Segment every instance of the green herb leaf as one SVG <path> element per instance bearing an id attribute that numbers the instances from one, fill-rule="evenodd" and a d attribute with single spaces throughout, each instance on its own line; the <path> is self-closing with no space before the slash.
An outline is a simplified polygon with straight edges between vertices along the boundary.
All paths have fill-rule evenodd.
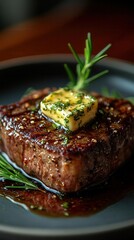
<path id="1" fill-rule="evenodd" d="M 70 80 L 69 84 L 68 85 L 69 88 L 71 89 L 75 86 L 76 82 L 75 76 L 74 75 L 72 71 L 67 64 L 64 64 L 64 68 L 65 68 L 67 73 Z"/>
<path id="2" fill-rule="evenodd" d="M 6 159 L 1 153 L 0 155 L 0 178 L 4 179 L 5 180 L 10 180 L 10 181 L 18 183 L 18 185 L 5 186 L 7 187 L 5 188 L 17 188 L 26 189 L 41 190 L 36 186 L 38 185 L 36 185 L 26 177 L 18 170 L 13 167 Z"/>
<path id="3" fill-rule="evenodd" d="M 81 90 L 85 89 L 90 82 L 102 76 L 108 72 L 107 70 L 102 71 L 93 76 L 89 76 L 91 75 L 91 69 L 95 63 L 96 63 L 107 56 L 106 52 L 111 46 L 111 44 L 109 44 L 96 55 L 93 58 L 92 55 L 92 44 L 91 35 L 92 34 L 88 33 L 87 38 L 85 42 L 84 55 L 84 60 L 81 59 L 74 48 L 72 46 L 70 43 L 68 45 L 76 61 L 77 61 L 76 70 L 77 77 L 75 78 L 74 74 L 67 64 L 64 65 L 66 71 L 70 80 L 68 87 L 70 89 L 77 90 Z"/>
<path id="4" fill-rule="evenodd" d="M 29 95 L 36 90 L 32 87 L 29 87 L 24 93 L 22 97 L 22 98 Z"/>
<path id="5" fill-rule="evenodd" d="M 69 203 L 68 202 L 64 202 L 60 205 L 65 209 L 68 209 L 69 207 Z"/>
<path id="6" fill-rule="evenodd" d="M 113 90 L 115 91 L 111 91 L 107 88 L 106 87 L 102 88 L 102 92 L 101 90 L 103 96 L 108 97 L 118 98 L 119 99 L 120 98 L 125 99 L 129 101 L 133 104 L 134 104 L 134 97 L 128 97 L 124 98 L 121 94 L 120 92 Z"/>
<path id="7" fill-rule="evenodd" d="M 111 91 L 106 87 L 104 87 L 104 89 L 103 87 L 101 91 L 103 96 L 108 97 L 119 98 L 123 98 L 123 97 L 119 92 L 114 90 L 112 91 Z"/>
<path id="8" fill-rule="evenodd" d="M 126 99 L 129 100 L 133 105 L 134 103 L 134 97 L 127 97 Z"/>

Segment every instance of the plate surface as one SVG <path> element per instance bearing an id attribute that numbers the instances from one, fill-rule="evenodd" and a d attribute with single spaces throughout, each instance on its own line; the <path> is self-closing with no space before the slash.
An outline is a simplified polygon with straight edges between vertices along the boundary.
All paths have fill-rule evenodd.
<path id="1" fill-rule="evenodd" d="M 126 235 L 130 239 L 134 237 L 134 192 L 132 192 L 125 197 L 125 198 L 94 215 L 85 217 L 60 218 L 44 217 L 34 214 L 2 197 L 0 197 L 0 239 L 19 239 L 37 239 L 70 239 L 70 237 L 80 239 L 102 239 L 107 237 L 112 240 L 115 235 L 119 239 L 125 239 Z M 27 88 L 32 87 L 36 89 L 39 89 L 43 87 L 51 86 L 62 87 L 66 85 L 68 81 L 63 65 L 63 63 L 67 63 L 74 68 L 74 62 L 70 56 L 64 56 L 40 56 L 32 58 L 25 58 L 4 62 L 0 66 L 0 104 L 7 104 L 18 100 L 24 93 Z M 91 84 L 90 89 L 101 92 L 102 88 L 107 87 L 111 90 L 116 90 L 125 96 L 134 96 L 134 67 L 130 64 L 111 59 L 108 59 L 96 65 L 93 71 L 97 72 L 101 70 L 109 69 L 109 74 Z"/>

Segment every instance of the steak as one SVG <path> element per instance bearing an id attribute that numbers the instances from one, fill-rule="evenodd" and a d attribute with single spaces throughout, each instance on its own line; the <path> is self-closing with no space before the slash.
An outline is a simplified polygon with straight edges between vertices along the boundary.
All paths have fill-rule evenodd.
<path id="1" fill-rule="evenodd" d="M 119 168 L 122 164 L 128 160 L 134 151 L 134 106 L 129 101 L 121 99 L 107 98 L 95 93 L 92 94 L 98 99 L 98 111 L 95 119 L 87 125 L 72 133 L 60 128 L 59 129 L 40 112 L 39 104 L 42 99 L 50 93 L 53 89 L 46 88 L 41 90 L 35 91 L 18 102 L 12 104 L 0 106 L 0 125 L 1 147 L 1 151 L 5 151 L 13 162 L 14 162 L 26 172 L 42 181 L 46 186 L 61 192 L 75 192 L 97 184 L 105 180 Z"/>

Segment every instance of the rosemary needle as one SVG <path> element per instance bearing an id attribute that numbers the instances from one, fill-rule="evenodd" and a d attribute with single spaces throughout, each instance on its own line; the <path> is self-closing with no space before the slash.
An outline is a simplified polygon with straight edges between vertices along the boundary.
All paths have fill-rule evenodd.
<path id="1" fill-rule="evenodd" d="M 134 97 L 133 96 L 127 97 L 124 98 L 121 94 L 120 92 L 113 90 L 114 91 L 109 91 L 109 89 L 105 87 L 106 88 L 102 88 L 102 91 L 101 91 L 103 95 L 103 96 L 107 97 L 111 97 L 121 99 L 121 98 L 125 99 L 129 101 L 133 104 L 134 104 Z"/>
<path id="2" fill-rule="evenodd" d="M 69 89 L 78 90 L 82 90 L 86 88 L 90 82 L 91 82 L 104 75 L 109 71 L 107 70 L 105 70 L 98 73 L 93 76 L 91 76 L 91 69 L 95 63 L 96 63 L 107 56 L 106 52 L 111 46 L 111 44 L 109 44 L 96 55 L 93 58 L 92 55 L 92 44 L 91 35 L 92 34 L 88 33 L 87 38 L 85 42 L 84 55 L 84 60 L 81 59 L 74 48 L 73 48 L 71 44 L 69 42 L 68 46 L 72 53 L 74 57 L 77 62 L 76 68 L 76 72 L 77 78 L 67 64 L 64 64 L 64 66 L 70 80 L 68 87 Z"/>
<path id="3" fill-rule="evenodd" d="M 13 167 L 6 159 L 1 153 L 0 155 L 0 178 L 5 180 L 9 180 L 13 182 L 16 182 L 20 185 L 16 185 L 6 186 L 6 188 L 19 188 L 29 190 L 27 189 L 36 190 L 40 190 L 37 185 L 36 185 L 26 177 L 18 170 Z"/>

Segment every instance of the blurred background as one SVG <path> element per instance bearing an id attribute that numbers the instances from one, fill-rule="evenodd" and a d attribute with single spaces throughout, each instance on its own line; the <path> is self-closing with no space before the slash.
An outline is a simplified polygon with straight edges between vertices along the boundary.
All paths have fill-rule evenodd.
<path id="1" fill-rule="evenodd" d="M 92 0 L 44 0 L 46 1 L 38 0 L 0 0 L 0 61 L 26 56 L 45 54 L 70 53 L 66 43 L 71 42 L 75 47 L 79 53 L 83 53 L 84 42 L 87 32 L 91 32 L 94 45 L 93 48 L 93 54 L 94 54 L 101 49 L 108 43 L 112 43 L 112 47 L 109 51 L 109 56 L 131 62 L 134 62 L 134 27 L 133 6 L 133 1 L 128 0 L 126 1 L 110 1 L 102 0 L 98 1 Z"/>

